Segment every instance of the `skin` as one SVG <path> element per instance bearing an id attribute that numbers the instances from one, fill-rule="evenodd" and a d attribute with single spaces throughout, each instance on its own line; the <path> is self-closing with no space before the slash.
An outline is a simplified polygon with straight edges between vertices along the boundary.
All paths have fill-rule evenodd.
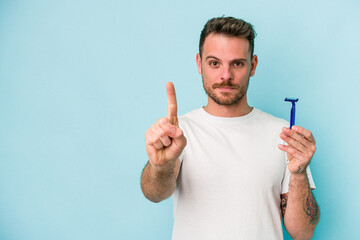
<path id="1" fill-rule="evenodd" d="M 210 114 L 223 117 L 237 117 L 245 115 L 251 112 L 252 108 L 248 105 L 246 93 L 250 77 L 254 76 L 258 61 L 257 55 L 250 56 L 249 43 L 246 39 L 215 34 L 210 34 L 205 40 L 201 57 L 197 54 L 196 61 L 199 72 L 202 76 L 204 88 L 208 95 L 208 103 L 203 109 Z M 288 145 L 278 145 L 280 150 L 285 151 L 289 160 L 288 168 L 291 173 L 289 192 L 281 196 L 281 207 L 283 214 L 285 227 L 293 239 L 311 239 L 316 225 L 319 220 L 320 212 L 310 188 L 306 174 L 306 170 L 316 149 L 315 140 L 310 131 L 294 125 L 292 129 L 283 128 L 280 136 Z M 167 116 L 160 119 L 145 132 L 146 150 L 149 157 L 149 162 L 145 167 L 141 179 L 141 185 L 144 195 L 153 202 L 158 202 L 171 196 L 176 187 L 176 181 L 180 167 L 179 157 L 186 144 L 186 139 L 178 125 L 175 90 L 172 83 L 167 83 L 168 109 Z"/>
<path id="2" fill-rule="evenodd" d="M 309 164 L 316 150 L 315 139 L 310 131 L 299 126 L 293 126 L 292 129 L 287 128 L 283 128 L 279 138 L 283 139 L 288 145 L 278 145 L 279 149 L 286 152 L 289 163 L 288 168 L 291 173 L 289 188 L 289 192 L 281 196 L 282 200 L 281 204 L 285 227 L 293 239 L 311 239 L 316 226 L 320 218 L 320 210 L 310 188 L 306 172 L 306 168 Z"/>
<path id="3" fill-rule="evenodd" d="M 157 122 L 148 129 L 145 134 L 145 145 L 149 160 L 143 171 L 141 178 L 141 187 L 145 197 L 154 202 L 159 202 L 171 196 L 176 187 L 176 181 L 180 167 L 180 162 L 179 157 L 186 144 L 186 139 L 182 131 L 178 125 L 176 96 L 173 84 L 170 81 L 167 85 L 168 111 L 167 116 L 157 120 Z"/>
<path id="4" fill-rule="evenodd" d="M 242 97 L 237 102 L 230 105 L 222 105 L 217 103 L 208 94 L 208 104 L 203 108 L 210 114 L 223 117 L 236 117 L 248 114 L 252 109 L 248 104 L 246 91 L 248 86 L 249 78 L 254 76 L 258 60 L 257 56 L 255 55 L 251 58 L 249 51 L 249 43 L 245 38 L 228 37 L 216 34 L 210 34 L 205 41 L 203 49 L 202 57 L 197 53 L 196 60 L 199 73 L 202 75 L 204 88 L 208 92 L 211 88 L 212 94 L 224 102 L 233 100 L 240 92 L 245 90 Z M 234 87 L 215 87 L 222 84 L 227 84 Z"/>

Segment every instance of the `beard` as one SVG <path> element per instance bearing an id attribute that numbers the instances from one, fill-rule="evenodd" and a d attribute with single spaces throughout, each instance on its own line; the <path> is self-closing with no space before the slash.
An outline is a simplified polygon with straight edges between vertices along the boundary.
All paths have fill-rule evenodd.
<path id="1" fill-rule="evenodd" d="M 236 85 L 234 85 L 228 82 L 224 82 L 220 84 L 213 84 L 212 86 L 206 85 L 202 76 L 203 86 L 205 91 L 208 96 L 216 103 L 220 105 L 227 106 L 231 106 L 237 104 L 246 94 L 248 89 L 250 76 L 248 79 L 246 85 L 242 86 Z M 216 88 L 220 88 L 221 87 L 227 87 L 232 88 L 237 90 L 238 91 L 234 94 L 229 92 L 224 92 L 217 95 L 216 90 Z"/>

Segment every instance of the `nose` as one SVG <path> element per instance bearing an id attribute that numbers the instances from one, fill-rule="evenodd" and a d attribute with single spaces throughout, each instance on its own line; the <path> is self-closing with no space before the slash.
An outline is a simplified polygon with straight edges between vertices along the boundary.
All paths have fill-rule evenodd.
<path id="1" fill-rule="evenodd" d="M 222 70 L 221 77 L 222 80 L 225 81 L 229 81 L 233 79 L 233 75 L 231 70 L 229 66 L 224 66 Z"/>

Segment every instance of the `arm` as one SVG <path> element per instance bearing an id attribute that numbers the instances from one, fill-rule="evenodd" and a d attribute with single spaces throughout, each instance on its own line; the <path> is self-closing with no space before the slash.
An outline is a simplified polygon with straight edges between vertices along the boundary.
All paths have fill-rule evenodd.
<path id="1" fill-rule="evenodd" d="M 310 131 L 294 125 L 293 129 L 284 128 L 280 136 L 289 146 L 279 145 L 280 149 L 286 152 L 289 160 L 289 164 L 288 168 L 291 173 L 289 188 L 289 192 L 281 196 L 282 199 L 281 204 L 284 220 L 284 226 L 293 239 L 311 239 L 316 226 L 320 217 L 320 211 L 310 188 L 306 171 L 306 167 L 308 166 L 315 151 L 315 141 Z"/>
<path id="2" fill-rule="evenodd" d="M 151 201 L 156 203 L 161 201 L 171 196 L 175 190 L 177 177 L 180 169 L 180 159 L 176 159 L 175 164 L 169 164 L 160 169 L 148 162 L 143 171 L 141 178 L 141 186 L 144 196 Z"/>
<path id="3" fill-rule="evenodd" d="M 298 183 L 295 179 L 292 184 L 290 179 L 290 184 L 289 193 L 283 194 L 281 196 L 281 206 L 282 212 L 284 219 L 284 223 L 285 227 L 291 236 L 295 239 L 311 239 L 316 226 L 319 220 L 320 216 L 320 211 L 312 192 L 308 186 L 307 180 L 299 179 Z M 298 190 L 297 187 L 301 187 Z"/>
<path id="4" fill-rule="evenodd" d="M 145 132 L 145 136 L 146 150 L 149 157 L 149 160 L 142 173 L 141 180 L 141 186 L 144 196 L 153 202 L 159 202 L 171 196 L 176 187 L 176 181 L 180 167 L 180 162 L 179 157 L 181 153 L 186 145 L 186 139 L 182 130 L 178 127 L 177 108 L 175 90 L 172 83 L 167 83 L 168 107 L 168 112 L 167 117 L 161 118 Z"/>

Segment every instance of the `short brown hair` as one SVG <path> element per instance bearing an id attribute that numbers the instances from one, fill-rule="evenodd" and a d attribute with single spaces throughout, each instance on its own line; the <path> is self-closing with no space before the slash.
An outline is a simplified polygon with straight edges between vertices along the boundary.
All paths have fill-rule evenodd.
<path id="1" fill-rule="evenodd" d="M 256 34 L 255 30 L 251 24 L 241 19 L 237 19 L 233 17 L 220 17 L 216 18 L 209 19 L 205 25 L 202 31 L 200 36 L 199 47 L 199 53 L 201 58 L 203 47 L 206 37 L 212 33 L 216 34 L 220 34 L 232 37 L 238 37 L 245 38 L 249 41 L 250 45 L 250 53 L 252 58 L 254 51 L 254 41 Z"/>

